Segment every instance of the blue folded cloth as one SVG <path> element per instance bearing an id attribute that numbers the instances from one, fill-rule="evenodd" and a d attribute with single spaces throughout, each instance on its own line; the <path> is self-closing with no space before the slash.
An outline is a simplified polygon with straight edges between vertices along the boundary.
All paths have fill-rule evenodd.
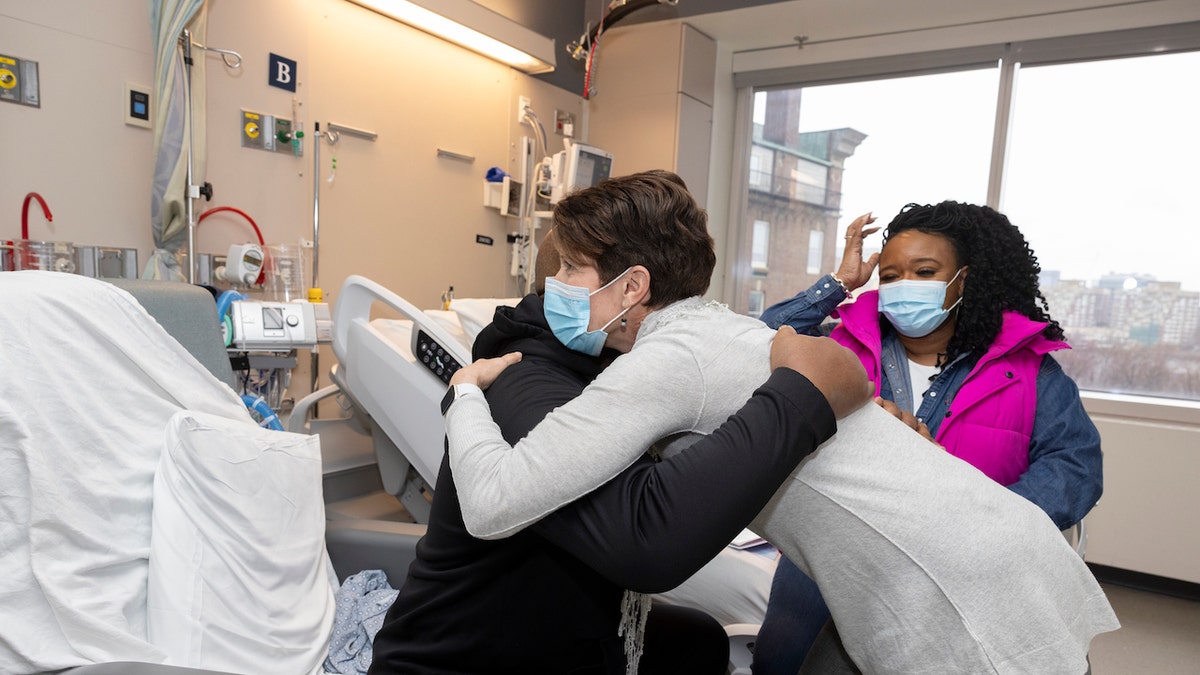
<path id="1" fill-rule="evenodd" d="M 382 626 L 386 612 L 398 594 L 398 590 L 391 588 L 383 570 L 366 570 L 348 577 L 335 594 L 336 614 L 327 658 L 323 665 L 325 672 L 343 675 L 366 675 L 371 663 L 373 639 Z"/>

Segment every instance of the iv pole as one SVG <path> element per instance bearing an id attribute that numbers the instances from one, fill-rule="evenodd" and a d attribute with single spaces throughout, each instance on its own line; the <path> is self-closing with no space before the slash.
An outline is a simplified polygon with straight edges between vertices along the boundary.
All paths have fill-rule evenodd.
<path id="1" fill-rule="evenodd" d="M 193 46 L 205 51 L 211 51 L 222 54 L 222 59 L 227 67 L 236 69 L 241 67 L 242 61 L 240 54 L 231 50 L 217 49 L 193 43 L 190 31 L 184 28 L 179 38 L 184 74 L 184 93 L 188 112 L 187 123 L 187 163 L 185 197 L 187 225 L 188 268 L 187 283 L 196 284 L 197 255 L 195 248 L 195 231 L 197 224 L 195 213 L 194 202 L 203 195 L 206 201 L 211 201 L 213 193 L 212 184 L 206 181 L 201 185 L 196 185 L 194 179 L 194 142 L 193 129 L 195 112 L 193 108 L 192 87 L 192 69 L 193 63 L 192 50 Z"/>
<path id="2" fill-rule="evenodd" d="M 314 162 L 313 177 L 313 243 L 312 282 L 309 292 L 309 302 L 321 302 L 323 299 L 319 284 L 319 205 L 320 183 L 320 154 L 322 135 L 319 122 L 314 121 L 314 137 L 312 145 Z M 315 347 L 311 355 L 310 368 L 310 391 L 317 391 L 319 376 L 319 353 Z M 318 409 L 314 408 L 312 416 L 317 417 Z"/>
<path id="3" fill-rule="evenodd" d="M 197 257 L 195 249 L 195 235 L 196 221 L 193 201 L 199 198 L 200 191 L 194 183 L 193 130 L 193 123 L 191 70 L 193 63 L 190 31 L 185 28 L 180 37 L 185 76 L 185 97 L 188 111 L 187 128 L 187 165 L 185 195 L 187 226 L 188 268 L 188 284 L 195 284 L 196 278 Z M 208 185 L 209 196 L 211 200 L 211 185 Z"/>

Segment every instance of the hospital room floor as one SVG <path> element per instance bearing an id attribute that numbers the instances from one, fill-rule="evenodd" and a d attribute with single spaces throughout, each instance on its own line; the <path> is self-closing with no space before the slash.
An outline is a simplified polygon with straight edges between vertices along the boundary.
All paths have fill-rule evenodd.
<path id="1" fill-rule="evenodd" d="M 1200 674 L 1200 602 L 1170 596 L 1107 583 L 1101 583 L 1122 625 L 1118 631 L 1097 636 L 1093 641 L 1090 652 L 1093 675 L 1127 675 L 1135 673 L 1160 674 Z"/>

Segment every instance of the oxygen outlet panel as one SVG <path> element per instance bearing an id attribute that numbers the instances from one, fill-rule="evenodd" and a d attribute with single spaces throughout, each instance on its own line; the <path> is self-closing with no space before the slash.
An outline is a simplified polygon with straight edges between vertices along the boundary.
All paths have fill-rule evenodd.
<path id="1" fill-rule="evenodd" d="M 33 107 L 40 107 L 38 67 L 37 62 L 0 54 L 0 101 L 5 101 Z"/>
<path id="2" fill-rule="evenodd" d="M 244 147 L 294 155 L 299 157 L 303 155 L 303 146 L 296 134 L 302 130 L 293 129 L 293 120 L 246 110 L 241 111 L 240 128 L 241 146 Z"/>

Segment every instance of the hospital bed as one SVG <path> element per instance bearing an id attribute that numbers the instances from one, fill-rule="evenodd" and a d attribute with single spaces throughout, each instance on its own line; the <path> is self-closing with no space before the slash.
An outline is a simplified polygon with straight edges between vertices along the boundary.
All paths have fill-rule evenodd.
<path id="1" fill-rule="evenodd" d="M 397 497 L 415 521 L 427 523 L 431 496 L 443 455 L 444 435 L 439 403 L 455 370 L 471 361 L 470 345 L 474 335 L 468 335 L 454 311 L 423 311 L 390 290 L 364 277 L 353 275 L 344 282 L 333 308 L 334 331 L 333 348 L 338 362 L 329 375 L 339 391 L 362 413 L 369 427 L 384 491 Z M 380 306 L 401 316 L 397 318 L 372 318 L 372 311 Z M 310 402 L 303 399 L 296 416 L 303 418 Z"/>

